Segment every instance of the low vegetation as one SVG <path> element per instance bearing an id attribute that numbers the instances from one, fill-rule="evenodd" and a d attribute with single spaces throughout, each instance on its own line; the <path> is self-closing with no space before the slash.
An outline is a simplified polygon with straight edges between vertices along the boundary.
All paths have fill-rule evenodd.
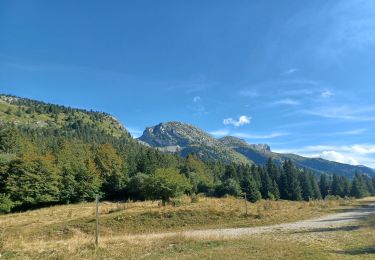
<path id="1" fill-rule="evenodd" d="M 132 235 L 207 228 L 236 227 L 246 227 L 289 222 L 318 216 L 341 209 L 346 209 L 357 204 L 356 201 L 340 199 L 305 202 L 279 201 L 266 201 L 262 200 L 255 203 L 247 203 L 248 215 L 245 214 L 245 205 L 244 200 L 231 197 L 218 199 L 214 198 L 199 197 L 198 201 L 192 202 L 190 197 L 185 196 L 180 198 L 179 206 L 172 206 L 160 207 L 159 202 L 128 202 L 120 203 L 102 202 L 100 209 L 100 248 L 94 248 L 94 218 L 95 207 L 93 203 L 59 206 L 0 216 L 0 253 L 4 259 L 17 258 L 48 258 L 69 259 L 99 257 L 108 258 L 140 258 L 149 254 L 149 258 L 174 257 L 184 256 L 188 258 L 213 256 L 218 257 L 223 247 L 229 250 L 223 254 L 228 256 L 235 248 L 243 250 L 239 254 L 247 255 L 246 251 L 265 249 L 266 239 L 257 240 L 249 245 L 250 237 L 243 240 L 194 240 L 176 237 L 153 239 L 145 237 L 137 238 Z M 271 243 L 274 250 L 283 246 Z M 283 252 L 287 251 L 284 244 Z M 303 249 L 297 251 L 302 253 Z"/>

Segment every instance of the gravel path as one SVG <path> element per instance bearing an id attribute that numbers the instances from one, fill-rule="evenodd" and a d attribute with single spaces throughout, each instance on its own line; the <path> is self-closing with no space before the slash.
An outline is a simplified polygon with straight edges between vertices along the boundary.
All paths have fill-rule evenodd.
<path id="1" fill-rule="evenodd" d="M 375 214 L 375 203 L 372 203 L 367 206 L 350 210 L 345 212 L 328 215 L 318 218 L 289 223 L 267 226 L 244 228 L 233 228 L 217 229 L 195 230 L 171 233 L 159 233 L 133 236 L 139 239 L 154 239 L 178 236 L 183 236 L 187 238 L 198 238 L 202 239 L 209 238 L 230 238 L 258 234 L 277 232 L 293 231 L 316 230 L 328 229 L 348 226 L 348 225 L 361 219 L 362 218 L 371 214 Z"/>

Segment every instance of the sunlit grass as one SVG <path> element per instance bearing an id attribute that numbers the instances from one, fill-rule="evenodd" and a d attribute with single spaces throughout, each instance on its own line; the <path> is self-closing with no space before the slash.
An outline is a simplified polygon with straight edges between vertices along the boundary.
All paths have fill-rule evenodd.
<path id="1" fill-rule="evenodd" d="M 0 251 L 3 258 L 42 258 L 73 259 L 98 257 L 161 258 L 176 257 L 181 256 L 192 259 L 196 257 L 229 258 L 231 254 L 249 258 L 250 253 L 260 256 L 260 251 L 268 249 L 263 254 L 264 258 L 276 256 L 274 251 L 282 252 L 280 255 L 304 257 L 316 251 L 312 245 L 312 252 L 296 247 L 290 253 L 280 241 L 269 243 L 270 235 L 258 235 L 256 241 L 252 238 L 246 237 L 238 239 L 191 239 L 178 236 L 134 236 L 134 234 L 143 234 L 207 228 L 238 227 L 247 227 L 289 222 L 319 216 L 336 210 L 348 208 L 359 202 L 348 200 L 316 201 L 306 202 L 274 201 L 260 201 L 256 203 L 248 203 L 248 216 L 245 215 L 245 204 L 243 200 L 230 197 L 221 199 L 201 197 L 197 203 L 191 203 L 190 197 L 182 197 L 180 207 L 167 206 L 162 208 L 158 202 L 134 202 L 120 203 L 102 202 L 100 206 L 100 248 L 94 248 L 94 203 L 88 203 L 73 205 L 58 206 L 14 214 L 0 216 Z M 290 245 L 300 245 L 301 240 L 288 236 Z"/>

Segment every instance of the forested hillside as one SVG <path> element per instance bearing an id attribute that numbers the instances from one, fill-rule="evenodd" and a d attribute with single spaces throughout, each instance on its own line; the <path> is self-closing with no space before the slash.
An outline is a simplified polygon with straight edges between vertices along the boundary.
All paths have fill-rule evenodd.
<path id="1" fill-rule="evenodd" d="M 256 164 L 265 165 L 270 157 L 280 166 L 286 160 L 290 160 L 297 166 L 301 168 L 305 168 L 313 172 L 318 175 L 324 173 L 335 173 L 341 176 L 345 176 L 352 179 L 354 176 L 355 172 L 366 174 L 375 177 L 375 170 L 368 167 L 358 165 L 357 166 L 330 161 L 320 158 L 309 158 L 293 154 L 285 154 L 272 152 L 269 146 L 265 145 L 261 145 L 247 144 L 245 140 L 230 136 L 219 139 L 225 145 L 255 162 Z"/>
<path id="2" fill-rule="evenodd" d="M 241 196 L 241 192 L 247 192 L 249 201 L 255 201 L 262 198 L 267 199 L 305 200 L 318 199 L 330 195 L 362 197 L 374 193 L 375 180 L 358 173 L 352 182 L 344 177 L 322 175 L 319 182 L 310 171 L 298 169 L 291 161 L 285 161 L 281 167 L 269 160 L 265 167 L 247 163 L 231 163 L 212 160 L 205 162 L 193 154 L 183 158 L 175 154 L 166 154 L 141 144 L 132 138 L 121 124 L 111 116 L 105 113 L 81 110 L 3 95 L 0 100 L 0 213 L 57 204 L 62 204 L 93 200 L 97 192 L 105 199 L 121 200 L 128 199 L 141 200 L 145 199 L 162 200 L 165 204 L 172 198 L 184 193 L 189 194 L 203 193 L 209 196 L 222 196 L 226 195 Z"/>
<path id="3" fill-rule="evenodd" d="M 309 158 L 293 154 L 285 154 L 272 152 L 271 147 L 266 144 L 248 144 L 245 140 L 231 136 L 226 136 L 220 139 L 216 139 L 197 127 L 187 124 L 179 122 L 168 122 L 161 123 L 153 127 L 148 127 L 139 139 L 142 142 L 161 151 L 170 153 L 175 152 L 186 158 L 187 154 L 195 153 L 200 158 L 206 161 L 220 161 L 226 163 L 254 163 L 260 165 L 265 165 L 270 157 L 275 163 L 281 166 L 285 160 L 291 160 L 294 164 L 300 168 L 306 168 L 318 176 L 323 173 L 335 173 L 341 176 L 345 176 L 351 179 L 354 177 L 355 172 L 366 174 L 375 178 L 375 170 L 364 166 L 357 166 L 330 161 L 320 158 Z"/>

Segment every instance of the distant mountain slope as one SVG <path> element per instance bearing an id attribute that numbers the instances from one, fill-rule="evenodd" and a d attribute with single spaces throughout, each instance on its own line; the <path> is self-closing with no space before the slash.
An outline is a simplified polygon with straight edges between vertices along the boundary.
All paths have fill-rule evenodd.
<path id="1" fill-rule="evenodd" d="M 247 164 L 252 162 L 251 160 L 229 148 L 216 139 L 211 136 L 200 129 L 191 125 L 178 122 L 168 122 L 166 123 L 162 123 L 153 127 L 146 128 L 142 136 L 138 140 L 160 150 L 167 152 L 177 152 L 184 156 L 188 155 L 190 153 L 195 153 L 201 158 L 207 160 L 219 160 L 226 163 L 234 162 Z"/>
<path id="2" fill-rule="evenodd" d="M 375 176 L 375 170 L 364 166 L 356 166 L 334 162 L 318 158 L 308 158 L 293 154 L 281 154 L 272 152 L 269 146 L 265 144 L 249 144 L 242 139 L 230 136 L 224 137 L 218 140 L 197 127 L 179 122 L 168 122 L 147 128 L 138 140 L 146 144 L 165 152 L 177 152 L 183 156 L 193 153 L 198 154 L 202 159 L 209 160 L 219 160 L 223 162 L 251 162 L 262 165 L 266 164 L 268 159 L 271 158 L 277 163 L 281 165 L 284 160 L 291 159 L 298 167 L 308 169 L 317 174 L 322 173 L 334 173 L 352 178 L 355 172 L 365 173 L 371 176 Z"/>
<path id="3" fill-rule="evenodd" d="M 223 144 L 238 152 L 242 154 L 256 163 L 264 165 L 270 157 L 276 162 L 280 164 L 285 160 L 289 159 L 293 161 L 299 167 L 308 169 L 316 173 L 335 173 L 352 178 L 354 176 L 355 170 L 361 173 L 365 173 L 371 176 L 375 176 L 375 170 L 368 167 L 362 166 L 356 166 L 329 161 L 321 158 L 308 158 L 293 154 L 281 154 L 272 152 L 268 145 L 256 145 L 245 143 L 247 142 L 243 140 L 235 137 L 230 136 L 219 139 Z"/>
<path id="4" fill-rule="evenodd" d="M 6 95 L 0 95 L 0 123 L 10 123 L 15 125 L 28 131 L 33 130 L 43 130 L 41 131 L 57 130 L 60 134 L 64 133 L 83 132 L 95 132 L 115 137 L 130 136 L 124 126 L 111 115 L 101 112 L 88 111 L 80 109 L 76 109 L 42 102 L 33 100 Z"/>

